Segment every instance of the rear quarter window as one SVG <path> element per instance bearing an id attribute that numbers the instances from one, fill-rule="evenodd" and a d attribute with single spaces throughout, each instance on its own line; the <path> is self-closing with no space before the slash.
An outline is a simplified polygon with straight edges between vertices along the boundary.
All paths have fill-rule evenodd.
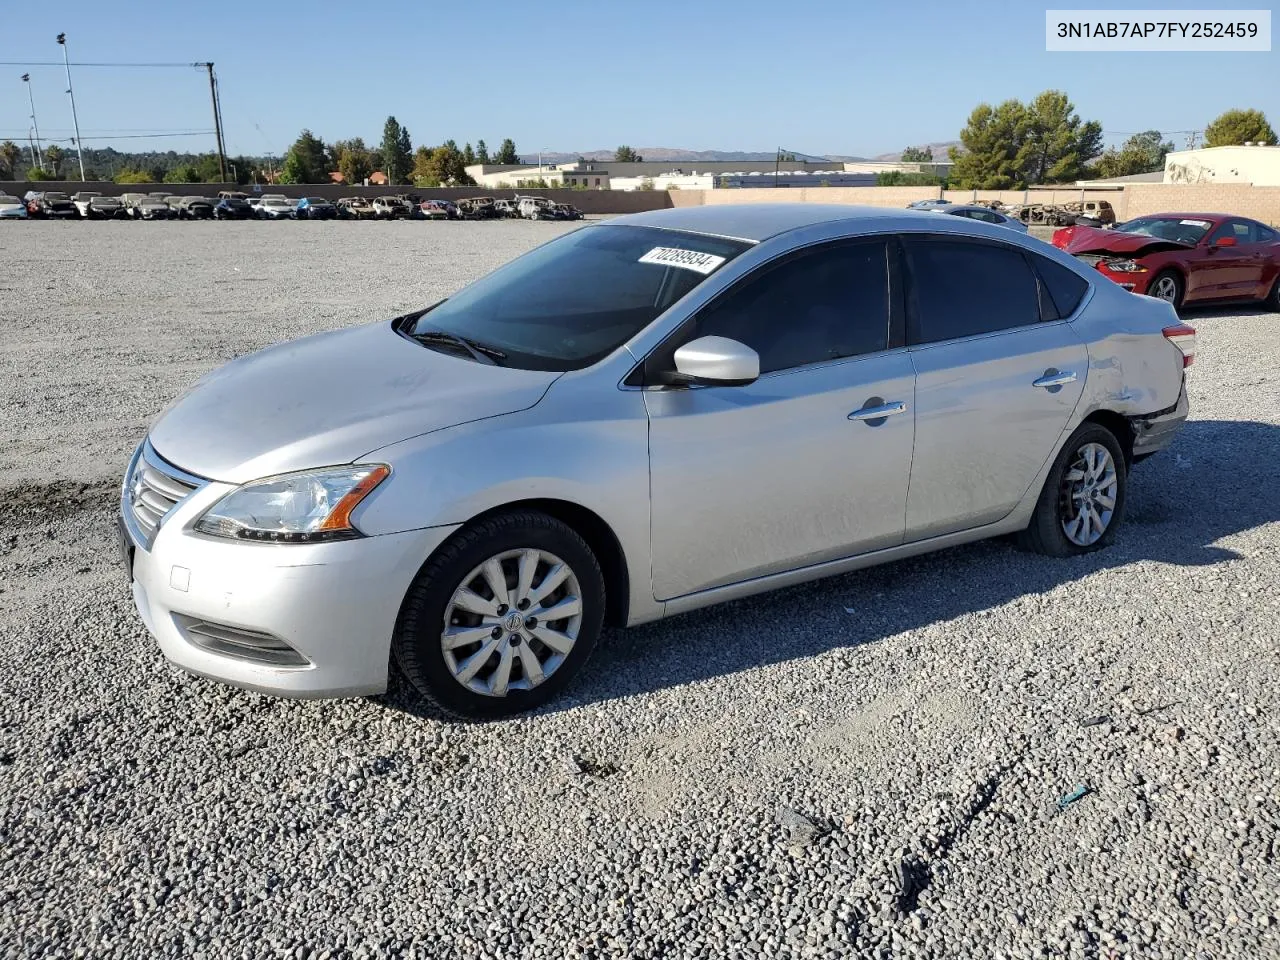
<path id="1" fill-rule="evenodd" d="M 1078 274 L 1048 258 L 1033 254 L 1028 255 L 1035 268 L 1057 314 L 1057 318 L 1046 316 L 1046 320 L 1069 317 L 1078 307 L 1089 287 L 1088 282 Z"/>

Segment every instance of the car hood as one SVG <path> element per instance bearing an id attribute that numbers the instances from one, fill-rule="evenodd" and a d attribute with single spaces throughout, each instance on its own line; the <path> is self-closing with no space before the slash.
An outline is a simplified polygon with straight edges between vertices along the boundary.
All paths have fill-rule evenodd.
<path id="1" fill-rule="evenodd" d="M 1053 236 L 1053 245 L 1072 255 L 1093 253 L 1102 254 L 1115 254 L 1137 257 L 1156 252 L 1194 249 L 1190 246 L 1176 241 L 1085 226 L 1072 226 L 1056 231 Z"/>
<path id="2" fill-rule="evenodd" d="M 150 431 L 151 442 L 160 455 L 182 469 L 206 478 L 238 483 L 286 472 L 350 462 L 386 445 L 451 426 L 526 409 L 536 404 L 559 374 L 492 366 L 427 348 L 397 334 L 388 321 L 371 325 L 321 334 L 271 347 L 238 359 L 208 374 L 163 412 Z"/>

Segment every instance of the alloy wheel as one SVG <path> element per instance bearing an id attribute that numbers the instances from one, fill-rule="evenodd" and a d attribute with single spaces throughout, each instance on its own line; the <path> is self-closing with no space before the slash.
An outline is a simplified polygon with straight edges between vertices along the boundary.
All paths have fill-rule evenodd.
<path id="1" fill-rule="evenodd" d="M 1119 480 L 1115 462 L 1110 451 L 1102 444 L 1091 442 L 1080 447 L 1063 475 L 1060 497 L 1062 529 L 1067 538 L 1078 546 L 1091 546 L 1101 539 L 1111 525 L 1116 504 Z"/>
<path id="2" fill-rule="evenodd" d="M 562 559 L 544 550 L 529 548 L 499 553 L 473 569 L 458 585 L 445 609 L 441 643 L 444 661 L 455 680 L 472 692 L 491 697 L 505 697 L 510 690 L 531 690 L 546 681 L 564 662 L 577 641 L 582 622 L 583 604 L 578 577 Z"/>
<path id="3" fill-rule="evenodd" d="M 1178 291 L 1177 282 L 1173 276 L 1166 275 L 1157 279 L 1151 290 L 1151 295 L 1172 304 L 1176 304 Z"/>

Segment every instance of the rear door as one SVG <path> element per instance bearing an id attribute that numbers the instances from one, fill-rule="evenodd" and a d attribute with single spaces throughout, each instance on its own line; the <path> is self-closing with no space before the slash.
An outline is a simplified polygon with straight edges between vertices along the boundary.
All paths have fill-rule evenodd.
<path id="1" fill-rule="evenodd" d="M 906 237 L 908 285 L 907 338 L 916 373 L 916 435 L 906 519 L 907 542 L 981 526 L 1004 518 L 1023 497 L 1048 458 L 1056 451 L 1063 431 L 1083 391 L 1088 363 L 1087 347 L 1051 303 L 1028 254 L 1016 246 L 969 238 L 916 236 Z M 1079 296 L 1069 306 L 1073 312 L 1081 301 Z"/>

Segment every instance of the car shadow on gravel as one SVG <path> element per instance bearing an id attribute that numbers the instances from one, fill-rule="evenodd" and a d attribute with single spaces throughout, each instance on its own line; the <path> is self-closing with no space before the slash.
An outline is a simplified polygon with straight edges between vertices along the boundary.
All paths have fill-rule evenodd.
<path id="1" fill-rule="evenodd" d="M 576 683 L 541 712 L 553 712 L 687 684 L 845 647 L 858 646 L 1000 605 L 1103 571 L 1119 575 L 1127 564 L 1148 560 L 1191 569 L 1232 561 L 1240 555 L 1217 541 L 1280 519 L 1280 426 L 1257 422 L 1189 421 L 1170 448 L 1133 468 L 1124 524 L 1113 546 L 1091 554 L 1063 560 L 1019 552 L 1007 538 L 985 541 L 751 597 L 607 635 Z M 422 717 L 441 717 L 399 677 L 394 675 L 383 705 Z"/>

